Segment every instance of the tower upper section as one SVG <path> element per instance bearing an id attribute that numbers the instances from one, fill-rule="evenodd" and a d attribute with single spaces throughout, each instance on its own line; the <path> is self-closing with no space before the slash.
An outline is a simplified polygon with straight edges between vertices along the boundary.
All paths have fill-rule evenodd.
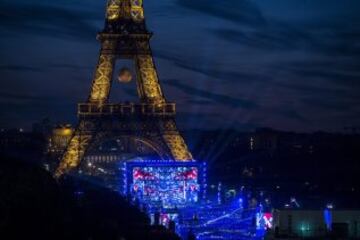
<path id="1" fill-rule="evenodd" d="M 145 26 L 143 4 L 143 0 L 108 0 L 106 11 L 106 15 L 105 26 L 103 33 L 115 33 L 119 34 L 134 33 L 142 33 L 147 32 Z"/>

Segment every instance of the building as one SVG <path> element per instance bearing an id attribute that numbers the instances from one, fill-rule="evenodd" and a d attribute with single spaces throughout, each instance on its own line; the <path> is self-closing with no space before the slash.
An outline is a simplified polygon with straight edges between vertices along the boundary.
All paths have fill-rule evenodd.
<path id="1" fill-rule="evenodd" d="M 63 153 L 67 146 L 70 140 L 73 133 L 73 129 L 70 124 L 61 124 L 63 125 L 58 125 L 54 128 L 52 130 L 48 140 L 48 152 L 50 153 L 59 154 Z"/>
<path id="2" fill-rule="evenodd" d="M 52 128 L 46 136 L 47 140 L 46 153 L 46 161 L 44 165 L 45 169 L 49 170 L 49 171 L 53 172 L 58 164 L 64 152 L 65 151 L 73 133 L 73 129 L 71 125 L 69 124 L 59 124 Z"/>
<path id="3" fill-rule="evenodd" d="M 297 239 L 310 238 L 323 239 L 326 237 L 332 237 L 336 239 L 348 239 L 350 238 L 355 239 L 360 238 L 360 210 L 334 210 L 330 209 L 320 210 L 305 210 L 283 209 L 275 210 L 273 215 L 274 217 L 273 239 Z"/>

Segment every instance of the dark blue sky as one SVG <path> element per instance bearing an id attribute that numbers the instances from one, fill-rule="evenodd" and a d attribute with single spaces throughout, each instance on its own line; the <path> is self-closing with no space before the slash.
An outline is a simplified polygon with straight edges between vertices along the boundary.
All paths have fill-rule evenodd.
<path id="1" fill-rule="evenodd" d="M 178 119 L 182 128 L 227 128 L 234 127 L 245 130 L 257 127 L 272 127 L 277 129 L 303 131 L 324 130 L 338 131 L 347 126 L 359 126 L 360 119 L 360 1 L 355 0 L 191 0 L 144 0 L 148 28 L 155 33 L 152 45 L 163 89 L 168 100 L 178 102 Z M 0 93 L 0 127 L 29 127 L 31 123 L 47 116 L 54 121 L 71 122 L 76 121 L 76 104 L 87 98 L 100 44 L 95 39 L 96 32 L 102 29 L 105 7 L 105 0 L 69 0 L 57 1 L 35 0 L 0 0 L 0 74 L 1 78 Z M 115 85 L 111 95 L 114 100 L 134 98 L 133 85 Z"/>

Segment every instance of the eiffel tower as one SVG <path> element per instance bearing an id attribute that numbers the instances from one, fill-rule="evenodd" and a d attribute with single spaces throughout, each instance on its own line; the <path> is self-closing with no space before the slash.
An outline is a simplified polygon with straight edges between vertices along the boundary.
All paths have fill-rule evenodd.
<path id="1" fill-rule="evenodd" d="M 136 154 L 141 152 L 144 148 L 136 145 L 143 146 L 147 149 L 151 149 L 162 160 L 188 161 L 192 160 L 192 156 L 176 126 L 175 119 L 175 103 L 170 103 L 166 101 L 160 85 L 149 42 L 152 35 L 146 27 L 142 0 L 109 0 L 107 4 L 105 25 L 103 30 L 98 34 L 97 38 L 101 44 L 101 49 L 90 93 L 86 103 L 78 103 L 78 114 L 79 122 L 55 172 L 57 178 L 77 167 L 89 151 L 96 148 L 102 141 L 116 137 L 127 139 L 126 147 Z M 117 59 L 133 59 L 136 72 L 136 81 L 139 103 L 109 103 L 109 97 L 115 64 Z"/>

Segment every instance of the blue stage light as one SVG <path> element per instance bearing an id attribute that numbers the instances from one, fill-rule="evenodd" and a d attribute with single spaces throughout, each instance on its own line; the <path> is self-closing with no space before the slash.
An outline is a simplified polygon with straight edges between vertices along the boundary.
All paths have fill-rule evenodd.
<path id="1" fill-rule="evenodd" d="M 152 208 L 163 209 L 179 208 L 191 204 L 199 202 L 200 198 L 205 199 L 205 167 L 205 164 L 194 161 L 183 162 L 175 161 L 153 160 L 137 160 L 124 163 L 123 182 L 123 194 L 129 196 L 133 199 L 136 199 Z"/>

